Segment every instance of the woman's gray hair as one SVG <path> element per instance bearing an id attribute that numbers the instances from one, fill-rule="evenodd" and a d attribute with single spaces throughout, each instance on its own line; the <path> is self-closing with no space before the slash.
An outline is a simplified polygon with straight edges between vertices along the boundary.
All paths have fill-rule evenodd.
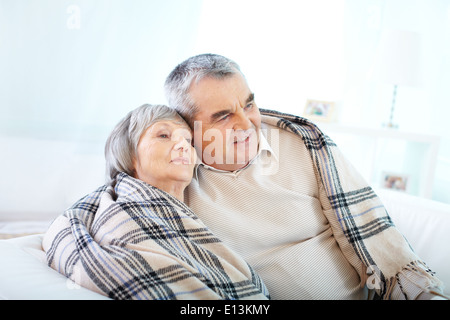
<path id="1" fill-rule="evenodd" d="M 189 95 L 189 90 L 193 81 L 197 82 L 206 77 L 218 79 L 222 79 L 241 72 L 239 65 L 233 61 L 220 55 L 214 54 L 202 54 L 190 58 L 179 64 L 168 76 L 165 83 L 165 92 L 169 107 L 176 109 L 193 128 L 193 121 L 195 114 L 199 111 L 194 102 Z"/>
<path id="2" fill-rule="evenodd" d="M 169 120 L 184 121 L 180 115 L 175 110 L 164 105 L 155 105 L 145 104 L 128 113 L 114 128 L 107 139 L 105 147 L 106 173 L 106 184 L 111 184 L 119 172 L 124 172 L 131 176 L 135 176 L 135 170 L 133 162 L 137 155 L 137 147 L 142 135 L 148 127 L 157 122 L 165 120 Z"/>

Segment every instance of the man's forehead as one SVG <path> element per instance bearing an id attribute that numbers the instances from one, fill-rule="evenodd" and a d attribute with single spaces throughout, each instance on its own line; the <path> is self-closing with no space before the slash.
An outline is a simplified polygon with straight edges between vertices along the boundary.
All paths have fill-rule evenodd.
<path id="1" fill-rule="evenodd" d="M 250 90 L 244 92 L 240 93 L 242 94 L 230 93 L 227 99 L 225 99 L 218 101 L 212 101 L 206 105 L 199 106 L 196 114 L 194 117 L 195 120 L 200 119 L 204 120 L 213 121 L 218 118 L 224 115 L 234 112 L 237 107 L 244 107 L 250 102 L 254 101 L 254 95 Z"/>
<path id="2" fill-rule="evenodd" d="M 189 89 L 189 94 L 194 96 L 195 99 L 208 99 L 209 97 L 213 97 L 220 93 L 224 96 L 233 96 L 241 94 L 242 91 L 250 91 L 247 83 L 244 77 L 240 73 L 236 73 L 222 78 L 210 77 L 204 77 L 199 80 L 192 83 Z"/>

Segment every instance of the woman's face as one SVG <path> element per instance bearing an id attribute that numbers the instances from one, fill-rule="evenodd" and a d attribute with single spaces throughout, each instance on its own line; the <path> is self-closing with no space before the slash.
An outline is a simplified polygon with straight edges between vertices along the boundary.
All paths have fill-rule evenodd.
<path id="1" fill-rule="evenodd" d="M 194 167 L 196 160 L 196 154 L 195 150 L 191 144 L 192 138 L 192 134 L 190 128 L 184 123 L 180 121 L 170 120 L 164 120 L 155 123 L 145 130 L 140 139 L 137 149 L 137 159 L 135 159 L 135 164 L 136 178 L 144 181 L 153 186 L 166 190 L 165 186 L 179 183 L 186 186 L 191 182 Z"/>

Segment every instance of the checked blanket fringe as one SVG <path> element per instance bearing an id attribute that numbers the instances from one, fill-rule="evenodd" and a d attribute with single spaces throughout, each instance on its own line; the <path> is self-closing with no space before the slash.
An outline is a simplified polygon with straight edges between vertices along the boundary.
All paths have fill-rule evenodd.
<path id="1" fill-rule="evenodd" d="M 246 262 L 229 249 L 219 240 L 209 230 L 185 204 L 167 193 L 123 173 L 119 173 L 114 186 L 103 186 L 81 199 L 53 222 L 44 237 L 43 246 L 50 266 L 79 285 L 114 299 L 149 299 L 153 300 L 182 299 L 269 299 L 269 294 L 261 279 Z"/>
<path id="2" fill-rule="evenodd" d="M 273 125 L 298 135 L 302 138 L 312 158 L 319 185 L 323 186 L 326 196 L 320 199 L 326 216 L 332 228 L 335 237 L 341 249 L 348 260 L 359 273 L 361 278 L 361 286 L 367 285 L 367 280 L 370 276 L 377 284 L 373 288 L 381 299 L 390 299 L 392 292 L 396 286 L 401 290 L 405 299 L 409 298 L 408 293 L 403 291 L 399 275 L 406 276 L 424 292 L 442 295 L 443 289 L 442 283 L 418 256 L 414 252 L 404 237 L 397 229 L 379 198 L 371 188 L 340 152 L 335 143 L 314 124 L 308 120 L 304 118 L 271 110 L 261 109 L 262 122 Z"/>

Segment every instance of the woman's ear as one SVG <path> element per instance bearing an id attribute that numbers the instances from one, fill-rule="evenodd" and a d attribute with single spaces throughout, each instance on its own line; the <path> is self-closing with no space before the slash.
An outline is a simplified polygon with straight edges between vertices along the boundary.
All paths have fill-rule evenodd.
<path id="1" fill-rule="evenodd" d="M 130 170 L 130 171 L 129 175 L 133 177 L 134 178 L 138 179 L 138 175 L 137 171 L 138 163 L 137 156 L 134 156 L 132 159 L 132 166 L 133 166 Z"/>

